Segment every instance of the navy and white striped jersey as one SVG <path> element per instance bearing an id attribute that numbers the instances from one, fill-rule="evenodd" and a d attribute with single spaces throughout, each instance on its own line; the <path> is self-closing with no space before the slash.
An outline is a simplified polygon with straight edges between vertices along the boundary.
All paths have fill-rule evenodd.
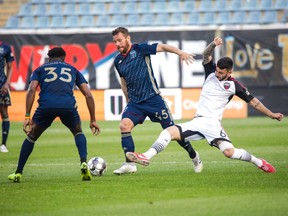
<path id="1" fill-rule="evenodd" d="M 198 116 L 217 118 L 220 120 L 222 119 L 223 113 L 226 106 L 235 94 L 247 103 L 251 101 L 254 97 L 248 92 L 247 88 L 233 78 L 231 77 L 227 80 L 219 81 L 215 75 L 216 68 L 216 64 L 211 61 L 204 65 L 205 73 L 205 81 L 203 85 L 196 114 Z"/>
<path id="2" fill-rule="evenodd" d="M 76 108 L 76 102 L 73 91 L 75 85 L 79 86 L 83 83 L 87 83 L 87 82 L 83 75 L 73 66 L 61 61 L 53 61 L 44 64 L 36 69 L 32 74 L 30 78 L 30 82 L 36 79 L 39 83 L 41 91 L 40 90 L 38 102 L 39 104 L 39 108 Z"/>
<path id="3" fill-rule="evenodd" d="M 126 82 L 129 100 L 133 102 L 138 103 L 154 96 L 160 93 L 154 74 L 152 67 L 150 55 L 152 54 L 156 54 L 157 42 L 151 45 L 144 43 L 142 44 L 133 44 L 131 49 L 127 55 L 118 54 L 114 61 L 114 65 L 118 72 L 120 76 L 124 78 Z"/>
<path id="4" fill-rule="evenodd" d="M 10 46 L 0 41 L 0 88 L 6 82 L 7 78 L 5 71 L 5 63 L 7 63 L 13 61 L 14 61 L 14 57 Z"/>

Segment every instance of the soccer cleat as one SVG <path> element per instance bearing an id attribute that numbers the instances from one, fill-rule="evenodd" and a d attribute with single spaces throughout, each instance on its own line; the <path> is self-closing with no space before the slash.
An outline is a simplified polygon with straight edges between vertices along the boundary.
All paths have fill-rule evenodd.
<path id="1" fill-rule="evenodd" d="M 8 179 L 14 182 L 20 182 L 22 175 L 21 173 L 14 173 L 9 175 L 8 174 Z"/>
<path id="2" fill-rule="evenodd" d="M 5 153 L 9 152 L 7 148 L 3 143 L 0 147 L 0 151 L 4 153 Z"/>
<path id="3" fill-rule="evenodd" d="M 147 166 L 149 165 L 149 160 L 145 155 L 136 153 L 134 152 L 127 152 L 126 155 L 127 158 L 132 161 L 138 163 L 142 165 Z"/>
<path id="4" fill-rule="evenodd" d="M 86 162 L 83 162 L 80 167 L 81 171 L 82 179 L 84 181 L 90 181 L 92 179 L 92 175 L 91 175 L 90 171 Z"/>
<path id="5" fill-rule="evenodd" d="M 276 172 L 276 169 L 270 164 L 265 160 L 264 159 L 260 159 L 262 160 L 262 166 L 259 167 L 259 169 L 261 169 L 265 172 L 272 173 Z"/>
<path id="6" fill-rule="evenodd" d="M 202 172 L 203 168 L 203 164 L 200 158 L 200 156 L 198 152 L 196 152 L 196 156 L 193 160 L 192 158 L 192 162 L 194 167 L 194 171 L 197 173 L 198 173 Z"/>
<path id="7" fill-rule="evenodd" d="M 113 171 L 113 173 L 117 175 L 126 174 L 133 173 L 137 172 L 137 168 L 135 164 L 132 162 L 125 162 L 127 163 L 123 163 L 123 164 L 120 168 Z"/>

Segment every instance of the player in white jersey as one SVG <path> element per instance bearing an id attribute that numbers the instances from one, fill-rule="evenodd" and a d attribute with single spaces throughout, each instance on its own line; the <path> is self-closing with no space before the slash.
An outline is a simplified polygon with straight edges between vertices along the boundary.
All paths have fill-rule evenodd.
<path id="1" fill-rule="evenodd" d="M 149 150 L 142 154 L 140 154 L 133 152 L 127 152 L 126 155 L 130 160 L 145 165 L 149 165 L 149 160 L 164 149 L 168 145 L 171 140 L 183 140 L 187 141 L 194 140 L 206 139 L 210 145 L 219 148 L 225 156 L 232 159 L 236 159 L 253 163 L 259 168 L 266 172 L 272 173 L 276 171 L 276 170 L 273 166 L 263 159 L 258 158 L 243 149 L 239 149 L 234 147 L 227 134 L 221 124 L 222 117 L 225 107 L 235 94 L 250 105 L 268 117 L 281 121 L 284 116 L 280 113 L 274 113 L 267 108 L 256 98 L 251 95 L 245 87 L 233 78 L 231 77 L 233 66 L 233 61 L 228 57 L 224 57 L 219 60 L 216 65 L 212 60 L 212 54 L 215 47 L 221 45 L 223 41 L 220 37 L 216 37 L 213 42 L 210 43 L 203 52 L 203 64 L 205 71 L 205 81 L 203 85 L 196 114 L 193 120 L 188 122 L 172 126 L 162 131 L 159 137 L 150 148 Z"/>

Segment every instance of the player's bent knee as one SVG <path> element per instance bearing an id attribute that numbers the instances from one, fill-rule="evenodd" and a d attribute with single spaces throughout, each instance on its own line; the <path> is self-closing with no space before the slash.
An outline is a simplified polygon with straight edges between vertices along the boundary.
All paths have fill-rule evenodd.
<path id="1" fill-rule="evenodd" d="M 233 144 L 227 141 L 222 141 L 219 145 L 218 143 L 219 148 L 226 157 L 231 158 L 233 156 L 234 152 L 234 148 Z"/>

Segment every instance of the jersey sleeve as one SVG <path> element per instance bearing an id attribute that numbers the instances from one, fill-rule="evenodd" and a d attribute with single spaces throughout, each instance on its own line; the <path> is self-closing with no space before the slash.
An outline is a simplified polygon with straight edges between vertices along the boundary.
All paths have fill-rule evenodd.
<path id="1" fill-rule="evenodd" d="M 247 103 L 248 103 L 255 97 L 251 95 L 245 86 L 244 86 L 240 83 L 238 81 L 234 80 L 236 90 L 235 95 L 236 95 Z"/>
<path id="2" fill-rule="evenodd" d="M 136 49 L 144 55 L 155 55 L 156 53 L 158 43 L 149 44 L 145 43 L 141 43 L 143 44 L 137 44 L 133 45 L 135 46 L 135 50 Z"/>
<path id="3" fill-rule="evenodd" d="M 204 69 L 205 73 L 205 81 L 206 79 L 211 73 L 215 73 L 216 69 L 216 64 L 212 61 L 208 62 L 207 64 L 203 64 Z"/>
<path id="4" fill-rule="evenodd" d="M 7 46 L 7 50 L 6 61 L 7 63 L 10 62 L 14 61 L 14 56 L 12 52 L 11 48 L 8 44 Z"/>
<path id="5" fill-rule="evenodd" d="M 85 83 L 88 84 L 87 80 L 85 78 L 81 72 L 80 72 L 76 69 L 75 68 L 76 74 L 76 79 L 75 83 L 77 87 L 78 85 L 78 88 L 81 84 Z"/>

